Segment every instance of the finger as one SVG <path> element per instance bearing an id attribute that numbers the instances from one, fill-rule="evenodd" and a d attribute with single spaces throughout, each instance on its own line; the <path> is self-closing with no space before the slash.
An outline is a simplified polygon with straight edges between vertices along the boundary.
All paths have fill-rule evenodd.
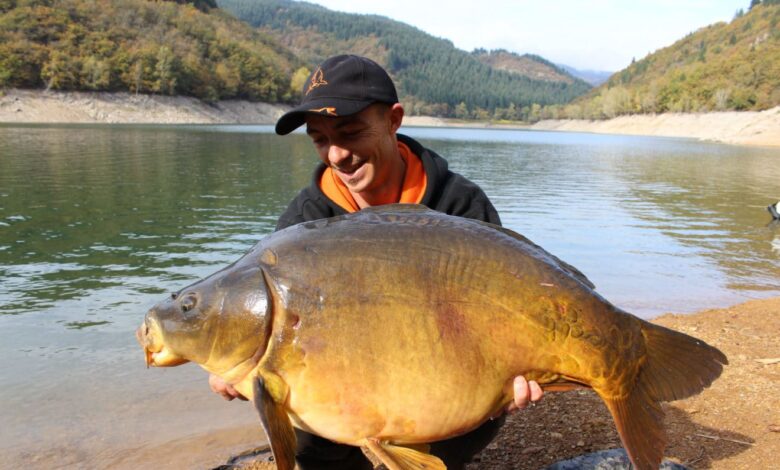
<path id="1" fill-rule="evenodd" d="M 544 393 L 540 385 L 535 381 L 529 381 L 530 394 L 530 398 L 531 402 L 535 402 L 541 400 Z"/>
<path id="2" fill-rule="evenodd" d="M 248 399 L 230 384 L 226 384 L 226 392 L 233 398 L 237 398 L 243 401 L 248 401 Z"/>
<path id="3" fill-rule="evenodd" d="M 526 408 L 529 402 L 530 394 L 529 385 L 526 379 L 523 376 L 519 376 L 514 379 L 513 385 L 514 391 L 514 403 L 517 408 L 520 409 Z"/>

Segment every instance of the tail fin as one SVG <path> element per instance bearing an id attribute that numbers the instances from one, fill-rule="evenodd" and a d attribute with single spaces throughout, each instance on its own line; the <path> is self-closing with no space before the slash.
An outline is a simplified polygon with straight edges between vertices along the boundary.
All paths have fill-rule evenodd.
<path id="1" fill-rule="evenodd" d="M 726 356 L 719 350 L 693 337 L 659 326 L 643 322 L 642 330 L 647 350 L 647 360 L 640 370 L 634 387 L 627 396 L 617 398 L 602 396 L 613 417 L 622 441 L 635 467 L 640 470 L 658 470 L 666 443 L 666 437 L 663 427 L 663 412 L 658 402 L 685 398 L 700 392 L 709 385 L 721 374 L 723 366 L 728 363 Z"/>
<path id="2" fill-rule="evenodd" d="M 719 350 L 700 340 L 679 332 L 654 324 L 643 322 L 642 331 L 645 338 L 648 359 L 640 371 L 639 380 L 645 384 L 651 397 L 660 401 L 678 400 L 697 394 L 710 385 L 721 373 L 724 365 L 729 364 L 726 356 Z"/>

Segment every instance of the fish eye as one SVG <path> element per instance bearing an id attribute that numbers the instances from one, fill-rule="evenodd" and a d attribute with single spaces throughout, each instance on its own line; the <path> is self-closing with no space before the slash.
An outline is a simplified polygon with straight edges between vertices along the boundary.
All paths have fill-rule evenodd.
<path id="1" fill-rule="evenodd" d="M 181 308 L 182 312 L 187 312 L 193 309 L 197 304 L 197 298 L 194 294 L 190 294 L 183 298 L 180 303 Z"/>
<path id="2" fill-rule="evenodd" d="M 174 300 L 178 297 L 178 293 L 174 292 L 172 292 L 171 295 L 171 299 Z"/>

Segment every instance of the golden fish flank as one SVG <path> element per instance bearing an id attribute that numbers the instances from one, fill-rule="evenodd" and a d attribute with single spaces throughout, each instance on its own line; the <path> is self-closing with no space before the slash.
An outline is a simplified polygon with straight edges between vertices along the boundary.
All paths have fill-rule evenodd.
<path id="1" fill-rule="evenodd" d="M 469 431 L 501 411 L 512 398 L 512 379 L 519 374 L 538 381 L 548 391 L 590 386 L 605 401 L 636 469 L 658 469 L 666 442 L 660 403 L 696 394 L 718 377 L 727 361 L 720 351 L 689 336 L 648 323 L 616 308 L 592 290 L 593 286 L 583 274 L 511 230 L 407 205 L 366 209 L 351 215 L 297 225 L 268 236 L 234 264 L 185 289 L 151 309 L 137 335 L 152 365 L 173 365 L 189 359 L 226 380 L 255 402 L 280 469 L 294 468 L 294 426 L 338 442 L 365 446 L 392 469 L 443 468 L 441 461 L 413 445 L 442 440 Z"/>

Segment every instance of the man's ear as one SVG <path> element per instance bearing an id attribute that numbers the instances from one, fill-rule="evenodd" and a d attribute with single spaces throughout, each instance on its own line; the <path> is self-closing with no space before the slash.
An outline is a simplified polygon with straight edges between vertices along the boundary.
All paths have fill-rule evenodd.
<path id="1" fill-rule="evenodd" d="M 404 115 L 404 111 L 403 106 L 399 103 L 394 103 L 390 108 L 389 112 L 391 129 L 392 133 L 396 133 L 401 126 L 403 119 Z"/>

